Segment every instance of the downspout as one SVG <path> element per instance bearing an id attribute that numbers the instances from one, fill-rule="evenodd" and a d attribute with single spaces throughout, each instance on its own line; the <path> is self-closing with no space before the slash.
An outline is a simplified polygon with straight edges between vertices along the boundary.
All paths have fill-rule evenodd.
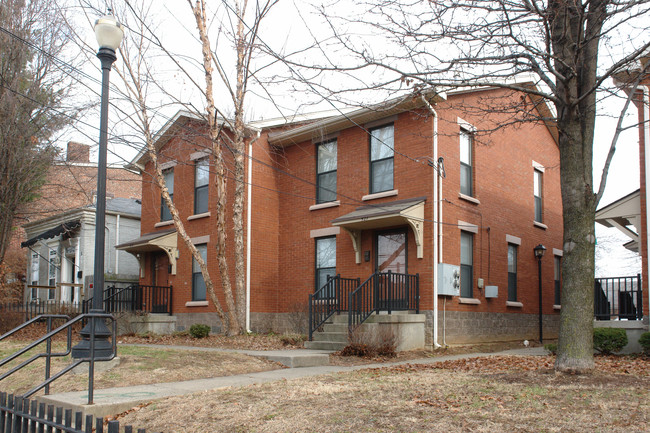
<path id="1" fill-rule="evenodd" d="M 432 234 L 433 270 L 433 343 L 434 349 L 442 346 L 438 342 L 438 268 L 439 258 L 437 240 L 440 227 L 439 222 L 440 215 L 438 203 L 439 199 L 438 191 L 440 182 L 439 173 L 440 166 L 438 163 L 438 117 L 437 113 L 431 104 L 422 97 L 422 98 L 430 111 L 433 115 L 433 130 L 432 151 L 433 155 L 432 166 L 434 167 L 433 174 L 433 232 Z"/>
<path id="2" fill-rule="evenodd" d="M 252 189 L 253 145 L 260 137 L 261 133 L 261 130 L 257 130 L 257 134 L 255 138 L 249 142 L 248 156 L 247 197 L 247 203 L 246 252 L 246 328 L 247 332 L 251 332 L 250 307 L 251 283 L 250 284 L 251 266 L 251 243 L 252 199 Z"/>
<path id="3" fill-rule="evenodd" d="M 650 168 L 650 157 L 648 154 L 648 149 L 650 149 L 650 86 L 643 86 L 643 121 L 644 125 L 643 130 L 643 150 L 645 169 L 645 200 L 646 206 L 645 211 L 646 225 L 646 231 L 645 235 L 646 239 L 646 256 L 650 248 L 650 212 L 648 212 L 648 205 L 650 202 L 650 192 L 648 189 L 648 176 Z M 648 290 L 648 305 L 650 305 L 650 290 Z M 650 287 L 649 282 L 645 281 L 649 288 Z M 649 279 L 647 274 L 646 277 L 647 281 Z M 647 257 L 646 258 L 646 263 L 648 262 Z M 650 265 L 647 266 L 650 270 Z"/>

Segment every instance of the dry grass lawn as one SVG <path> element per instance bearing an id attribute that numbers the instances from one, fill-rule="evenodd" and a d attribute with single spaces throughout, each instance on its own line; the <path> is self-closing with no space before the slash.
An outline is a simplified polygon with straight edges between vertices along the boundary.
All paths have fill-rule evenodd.
<path id="1" fill-rule="evenodd" d="M 177 350 L 149 347 L 118 346 L 119 367 L 105 372 L 95 372 L 95 385 L 96 389 L 188 380 L 233 375 L 278 369 L 284 367 L 274 362 L 241 354 L 224 352 L 210 352 L 194 350 Z M 44 368 L 45 362 L 42 358 L 0 382 L 0 389 L 14 393 L 22 393 L 44 381 Z M 51 392 L 80 391 L 88 388 L 88 374 L 68 374 L 51 384 Z M 0 360 L 24 346 L 16 342 L 0 342 Z M 53 374 L 72 362 L 68 355 L 67 357 L 53 359 L 51 372 Z M 18 363 L 14 362 L 0 369 L 0 373 L 4 373 Z M 56 342 L 53 348 L 63 351 L 64 343 Z"/>
<path id="2" fill-rule="evenodd" d="M 182 433 L 187 432 L 480 432 L 650 432 L 650 361 L 636 359 L 619 361 L 599 360 L 598 372 L 587 376 L 556 375 L 551 368 L 554 359 L 550 357 L 499 357 L 457 361 L 431 365 L 412 365 L 360 370 L 354 372 L 208 392 L 157 401 L 120 417 L 120 423 L 146 429 L 150 432 Z"/>

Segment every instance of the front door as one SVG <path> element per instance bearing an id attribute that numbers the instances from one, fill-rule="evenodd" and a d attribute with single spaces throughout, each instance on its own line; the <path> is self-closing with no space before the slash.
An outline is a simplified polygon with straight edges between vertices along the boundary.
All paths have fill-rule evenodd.
<path id="1" fill-rule="evenodd" d="M 403 286 L 402 282 L 405 279 L 398 276 L 384 274 L 390 272 L 393 274 L 407 274 L 407 234 L 406 230 L 390 230 L 392 231 L 377 232 L 375 242 L 375 271 L 382 273 L 377 283 L 377 290 L 379 309 L 384 310 L 391 309 L 402 309 L 408 298 L 407 288 Z"/>

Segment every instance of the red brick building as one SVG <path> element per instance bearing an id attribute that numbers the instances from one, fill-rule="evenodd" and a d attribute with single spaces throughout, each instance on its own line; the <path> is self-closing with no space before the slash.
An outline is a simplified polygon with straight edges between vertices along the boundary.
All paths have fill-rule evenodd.
<path id="1" fill-rule="evenodd" d="M 247 263 L 247 287 L 250 293 L 249 322 L 251 330 L 288 329 L 293 317 L 308 309 L 308 296 L 326 284 L 328 274 L 363 282 L 376 272 L 418 276 L 419 311 L 426 317 L 424 329 L 426 345 L 538 338 L 539 302 L 538 262 L 533 253 L 534 247 L 542 243 L 547 251 L 541 262 L 542 307 L 545 338 L 556 336 L 559 313 L 559 265 L 562 254 L 562 209 L 560 193 L 559 153 L 553 124 L 540 119 L 550 117 L 545 105 L 539 105 L 520 94 L 494 88 L 394 100 L 378 106 L 294 124 L 250 123 L 251 130 L 259 130 L 247 147 L 247 244 L 250 248 Z M 220 326 L 189 253 L 177 236 L 158 188 L 151 185 L 152 164 L 143 152 L 136 160 L 143 173 L 141 237 L 121 247 L 140 257 L 142 284 L 173 285 L 173 313 L 180 328 L 197 322 Z M 159 160 L 187 233 L 206 255 L 211 276 L 218 287 L 218 271 L 215 256 L 215 204 L 210 152 L 203 125 L 187 113 L 178 113 L 158 135 Z M 397 309 L 400 302 L 413 310 L 415 283 L 409 283 L 409 295 L 383 301 L 381 309 Z M 511 108 L 514 101 L 535 115 L 536 120 L 523 121 L 523 114 Z M 321 303 L 335 295 L 320 291 Z M 235 186 L 232 177 L 229 181 L 229 201 Z M 453 287 L 454 273 L 460 277 L 460 287 Z M 233 250 L 231 233 L 226 249 Z"/>

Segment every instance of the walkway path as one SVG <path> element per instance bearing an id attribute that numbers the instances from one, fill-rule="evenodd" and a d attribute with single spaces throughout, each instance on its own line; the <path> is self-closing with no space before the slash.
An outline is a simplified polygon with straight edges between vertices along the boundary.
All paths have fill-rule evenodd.
<path id="1" fill-rule="evenodd" d="M 139 404 L 168 397 L 230 387 L 238 387 L 275 381 L 296 379 L 305 377 L 370 368 L 382 367 L 410 363 L 428 364 L 450 360 L 500 355 L 516 355 L 520 356 L 545 355 L 547 351 L 540 347 L 508 350 L 494 353 L 475 353 L 435 357 L 388 363 L 369 364 L 356 366 L 336 366 L 322 365 L 283 369 L 254 373 L 177 382 L 95 390 L 94 397 L 94 405 L 86 405 L 88 392 L 70 392 L 37 397 L 40 401 L 96 416 L 114 415 L 125 411 Z M 228 350 L 221 349 L 188 347 L 187 349 L 211 351 L 215 350 L 239 352 L 255 356 L 263 356 L 269 358 L 295 359 L 313 355 L 326 355 L 328 352 L 299 349 L 295 350 L 266 351 Z M 163 346 L 169 348 L 184 348 L 177 346 Z"/>

